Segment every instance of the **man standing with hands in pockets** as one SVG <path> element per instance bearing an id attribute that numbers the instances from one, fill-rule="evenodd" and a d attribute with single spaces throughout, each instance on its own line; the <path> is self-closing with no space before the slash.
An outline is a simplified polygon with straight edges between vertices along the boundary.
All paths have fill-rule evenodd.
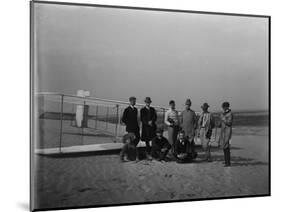
<path id="1" fill-rule="evenodd" d="M 185 109 L 186 110 L 182 111 L 180 118 L 182 131 L 183 130 L 185 133 L 185 135 L 190 145 L 190 150 L 189 154 L 191 154 L 191 158 L 195 159 L 197 155 L 195 151 L 195 145 L 194 141 L 195 133 L 197 126 L 197 121 L 195 112 L 191 109 L 191 105 L 192 103 L 190 99 L 187 99 L 185 103 Z"/>
<path id="2" fill-rule="evenodd" d="M 136 107 L 135 108 L 136 101 L 136 97 L 130 97 L 129 99 L 130 105 L 124 110 L 122 118 L 122 122 L 126 125 L 126 130 L 128 133 L 132 133 L 135 135 L 135 139 L 134 142 L 137 147 L 140 137 L 140 132 L 138 121 L 138 111 Z"/>

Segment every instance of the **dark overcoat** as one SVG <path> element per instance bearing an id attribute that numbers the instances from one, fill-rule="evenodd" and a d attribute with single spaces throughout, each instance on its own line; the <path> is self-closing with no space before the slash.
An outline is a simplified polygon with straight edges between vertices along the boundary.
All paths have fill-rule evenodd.
<path id="1" fill-rule="evenodd" d="M 219 143 L 222 145 L 223 149 L 226 149 L 230 147 L 230 140 L 232 136 L 232 129 L 233 115 L 231 111 L 231 110 L 228 111 L 221 114 L 221 128 L 220 139 Z"/>
<path id="2" fill-rule="evenodd" d="M 149 141 L 153 139 L 156 135 L 156 123 L 155 123 L 157 119 L 157 115 L 155 109 L 152 107 L 146 108 L 148 107 L 143 107 L 140 111 L 140 117 L 142 124 L 142 129 L 141 140 L 145 141 Z M 152 121 L 152 124 L 150 125 L 149 126 L 149 121 Z"/>
<path id="3" fill-rule="evenodd" d="M 181 142 L 178 138 L 175 143 L 175 147 L 174 152 L 176 155 L 184 153 L 189 153 L 190 144 L 187 138 L 184 138 L 183 142 Z"/>
<path id="4" fill-rule="evenodd" d="M 162 137 L 160 140 L 158 137 L 154 137 L 152 140 L 152 149 L 154 149 L 156 151 L 161 151 L 162 148 L 165 148 L 170 149 L 171 147 L 171 146 L 166 138 L 162 136 Z"/>
<path id="5" fill-rule="evenodd" d="M 139 132 L 138 116 L 138 112 L 137 108 L 133 108 L 130 106 L 129 106 L 124 110 L 122 118 L 122 122 L 126 125 L 126 131 L 134 133 Z"/>

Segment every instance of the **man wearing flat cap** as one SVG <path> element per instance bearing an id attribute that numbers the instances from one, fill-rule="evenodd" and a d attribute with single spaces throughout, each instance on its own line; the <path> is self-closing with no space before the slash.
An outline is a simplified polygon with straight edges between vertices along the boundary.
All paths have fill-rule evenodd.
<path id="1" fill-rule="evenodd" d="M 138 119 L 138 111 L 136 107 L 135 108 L 136 101 L 136 97 L 130 97 L 129 99 L 130 105 L 124 110 L 122 118 L 122 122 L 126 125 L 126 131 L 129 133 L 133 133 L 135 136 L 136 137 L 134 142 L 136 146 L 138 144 L 140 137 Z"/>
<path id="2" fill-rule="evenodd" d="M 203 150 L 205 153 L 205 157 L 206 161 L 211 162 L 211 160 L 210 141 L 212 133 L 212 129 L 214 128 L 214 120 L 212 115 L 208 110 L 209 106 L 208 103 L 204 103 L 201 107 L 202 108 L 202 112 L 199 118 L 198 123 L 198 124 L 200 139 L 202 146 Z"/>
<path id="3" fill-rule="evenodd" d="M 190 145 L 190 152 L 193 158 L 197 157 L 196 156 L 194 140 L 196 128 L 197 128 L 197 120 L 195 112 L 191 109 L 191 105 L 192 103 L 190 99 L 187 99 L 185 103 L 185 110 L 182 111 L 180 118 L 180 124 L 182 129 L 185 133 L 185 135 Z"/>
<path id="4" fill-rule="evenodd" d="M 150 106 L 152 101 L 150 97 L 146 97 L 144 101 L 145 103 L 145 107 L 143 107 L 140 111 L 140 117 L 142 125 L 142 129 L 141 140 L 146 142 L 146 155 L 148 159 L 152 159 L 150 155 L 150 142 L 156 135 L 156 124 L 157 116 L 156 112 L 154 108 Z"/>

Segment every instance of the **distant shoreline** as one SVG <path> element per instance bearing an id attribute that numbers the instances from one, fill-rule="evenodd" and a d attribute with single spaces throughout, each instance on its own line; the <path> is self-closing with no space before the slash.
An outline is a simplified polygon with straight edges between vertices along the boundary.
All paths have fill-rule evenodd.
<path id="1" fill-rule="evenodd" d="M 231 111 L 235 114 L 240 114 L 243 115 L 241 114 L 249 115 L 247 114 L 252 115 L 250 114 L 256 115 L 265 114 L 269 114 L 269 110 L 233 110 Z M 221 111 L 213 111 L 214 114 L 221 113 L 223 112 Z"/>

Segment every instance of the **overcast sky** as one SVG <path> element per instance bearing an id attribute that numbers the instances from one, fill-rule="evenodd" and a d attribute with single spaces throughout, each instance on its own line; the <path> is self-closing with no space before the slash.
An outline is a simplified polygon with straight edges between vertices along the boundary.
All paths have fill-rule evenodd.
<path id="1" fill-rule="evenodd" d="M 175 99 L 178 108 L 182 107 L 186 98 L 191 98 L 194 109 L 198 110 L 203 102 L 209 102 L 211 110 L 219 110 L 222 101 L 229 101 L 233 109 L 237 110 L 250 109 L 267 109 L 268 95 L 268 19 L 261 18 L 198 14 L 103 8 L 43 4 L 37 3 L 35 7 L 36 57 L 37 91 L 61 92 L 74 95 L 78 89 L 90 90 L 92 96 L 126 101 L 128 97 L 133 95 L 137 97 L 137 101 L 142 103 L 145 96 L 151 96 L 154 105 L 167 106 L 170 99 Z"/>

